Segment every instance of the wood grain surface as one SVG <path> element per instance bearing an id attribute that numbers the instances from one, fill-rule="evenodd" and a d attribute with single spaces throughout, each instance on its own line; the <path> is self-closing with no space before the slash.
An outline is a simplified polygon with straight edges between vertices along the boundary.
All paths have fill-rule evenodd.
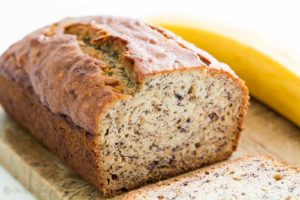
<path id="1" fill-rule="evenodd" d="M 96 189 L 78 176 L 75 172 L 68 167 L 57 157 L 40 144 L 28 133 L 21 128 L 5 114 L 0 106 L 0 163 L 12 174 L 30 191 L 36 196 L 41 199 L 51 200 L 58 199 L 72 200 L 77 199 L 104 199 Z M 268 154 L 286 161 L 300 167 L 300 129 L 271 110 L 260 103 L 252 99 L 245 123 L 245 129 L 242 134 L 240 143 L 238 149 L 231 158 L 232 159 L 246 155 L 263 154 Z M 114 199 L 120 199 L 120 197 L 112 198 Z"/>

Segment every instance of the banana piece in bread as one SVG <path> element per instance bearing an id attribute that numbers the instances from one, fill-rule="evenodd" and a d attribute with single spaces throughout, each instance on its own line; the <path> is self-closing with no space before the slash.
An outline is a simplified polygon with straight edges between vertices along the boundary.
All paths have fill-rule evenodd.
<path id="1" fill-rule="evenodd" d="M 0 101 L 7 113 L 50 149 L 55 152 L 82 176 L 101 190 L 105 196 L 110 196 L 165 178 L 228 158 L 236 148 L 241 130 L 248 103 L 248 91 L 243 81 L 239 79 L 229 67 L 219 62 L 207 53 L 186 42 L 172 33 L 157 26 L 132 19 L 106 16 L 97 17 L 69 18 L 36 31 L 10 47 L 0 58 Z"/>

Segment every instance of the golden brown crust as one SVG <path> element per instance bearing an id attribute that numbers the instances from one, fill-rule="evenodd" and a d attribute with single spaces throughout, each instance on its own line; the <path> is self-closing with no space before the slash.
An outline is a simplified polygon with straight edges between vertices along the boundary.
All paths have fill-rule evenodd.
<path id="1" fill-rule="evenodd" d="M 27 85 L 31 85 L 40 101 L 54 113 L 60 113 L 69 116 L 75 124 L 90 132 L 98 134 L 98 125 L 101 117 L 106 109 L 115 102 L 121 99 L 128 98 L 128 96 L 124 94 L 116 92 L 110 84 L 111 78 L 103 75 L 100 68 L 106 64 L 100 60 L 83 53 L 75 36 L 65 33 L 65 28 L 73 24 L 86 24 L 94 28 L 97 32 L 96 42 L 102 43 L 109 42 L 115 42 L 125 47 L 126 51 L 122 58 L 133 64 L 133 77 L 135 77 L 137 82 L 142 82 L 145 77 L 168 71 L 186 68 L 191 68 L 201 66 L 212 67 L 232 72 L 229 68 L 216 61 L 212 56 L 177 37 L 168 31 L 164 30 L 153 25 L 149 25 L 133 19 L 113 17 L 87 17 L 76 19 L 71 18 L 41 29 L 31 34 L 11 47 L 0 59 L 0 73 L 3 75 L 12 79 L 26 79 L 23 77 L 28 76 Z M 27 73 L 22 73 L 22 77 L 16 77 L 16 70 L 23 70 Z"/>
<path id="2" fill-rule="evenodd" d="M 0 101 L 6 112 L 13 118 L 23 127 L 28 130 L 40 141 L 76 170 L 81 176 L 93 183 L 100 189 L 102 185 L 100 177 L 101 173 L 99 169 L 99 151 L 97 151 L 97 140 L 95 136 L 70 122 L 66 116 L 55 114 L 49 111 L 49 109 L 41 104 L 39 100 L 33 93 L 33 89 L 30 87 L 24 88 L 8 79 L 0 74 Z"/>

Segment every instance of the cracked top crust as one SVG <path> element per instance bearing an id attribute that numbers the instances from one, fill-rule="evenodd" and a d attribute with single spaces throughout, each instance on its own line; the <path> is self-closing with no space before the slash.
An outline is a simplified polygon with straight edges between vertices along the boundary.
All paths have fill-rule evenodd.
<path id="1" fill-rule="evenodd" d="M 164 72 L 201 67 L 211 67 L 226 71 L 233 74 L 230 68 L 214 59 L 211 55 L 186 42 L 169 31 L 141 21 L 127 18 L 104 16 L 99 17 L 69 18 L 38 30 L 32 33 L 19 42 L 11 46 L 0 58 L 0 74 L 26 88 L 31 88 L 40 101 L 54 113 L 67 116 L 77 125 L 92 133 L 98 133 L 98 124 L 105 110 L 109 108 L 114 102 L 131 97 L 147 77 Z M 132 90 L 126 89 L 132 87 Z"/>

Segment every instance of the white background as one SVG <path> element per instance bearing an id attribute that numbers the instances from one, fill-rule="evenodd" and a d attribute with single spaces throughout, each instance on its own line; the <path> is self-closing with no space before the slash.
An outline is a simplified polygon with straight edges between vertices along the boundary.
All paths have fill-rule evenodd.
<path id="1" fill-rule="evenodd" d="M 25 36 L 25 35 L 38 28 L 59 20 L 66 17 L 74 16 L 97 15 L 110 15 L 127 16 L 141 18 L 146 18 L 150 16 L 158 16 L 162 15 L 190 17 L 194 19 L 218 21 L 229 26 L 236 27 L 243 30 L 250 30 L 262 36 L 266 39 L 274 43 L 280 43 L 285 50 L 298 52 L 300 56 L 300 4 L 298 0 L 293 1 L 289 0 L 280 1 L 272 0 L 252 0 L 248 1 L 238 0 L 207 0 L 203 1 L 197 0 L 131 0 L 77 0 L 70 1 L 56 0 L 43 1 L 41 0 L 0 0 L 0 53 L 2 53 L 9 45 Z M 16 182 L 4 169 L 0 167 L 0 199 L 32 199 L 33 197 Z M 5 191 L 8 186 L 11 190 L 10 195 Z"/>

